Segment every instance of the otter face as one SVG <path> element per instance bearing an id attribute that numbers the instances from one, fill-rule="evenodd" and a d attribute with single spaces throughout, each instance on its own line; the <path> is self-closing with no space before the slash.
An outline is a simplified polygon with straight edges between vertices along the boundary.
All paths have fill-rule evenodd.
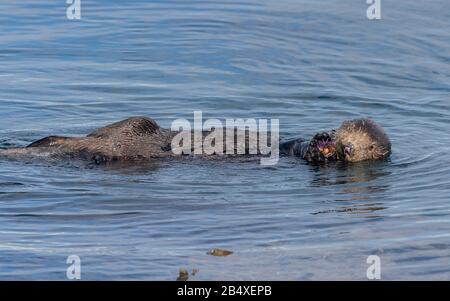
<path id="1" fill-rule="evenodd" d="M 362 118 L 349 121 L 345 121 L 337 131 L 336 134 L 336 149 L 339 159 L 351 162 L 356 162 L 368 160 L 377 160 L 385 158 L 389 156 L 391 152 L 391 144 L 388 137 L 381 127 L 371 120 L 366 118 Z"/>

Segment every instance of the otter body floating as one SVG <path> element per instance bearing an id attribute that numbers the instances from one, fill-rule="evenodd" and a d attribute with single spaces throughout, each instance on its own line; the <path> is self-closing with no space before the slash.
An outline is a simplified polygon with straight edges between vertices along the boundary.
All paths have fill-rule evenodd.
<path id="1" fill-rule="evenodd" d="M 171 144 L 172 140 L 179 132 L 173 131 L 159 127 L 155 121 L 146 117 L 133 117 L 98 129 L 85 137 L 78 137 L 74 138 L 55 136 L 51 136 L 38 140 L 23 148 L 0 150 L 0 157 L 15 158 L 33 158 L 78 159 L 91 161 L 97 164 L 115 161 L 135 161 L 156 159 L 181 156 L 172 152 Z M 316 163 L 334 161 L 344 161 L 355 162 L 369 160 L 378 160 L 388 157 L 391 151 L 391 145 L 388 137 L 383 130 L 372 120 L 364 118 L 344 122 L 338 129 L 316 134 L 310 141 L 302 139 L 295 139 L 281 143 L 279 148 L 280 154 L 300 157 L 311 163 Z M 223 157 L 223 154 L 205 155 L 205 157 Z M 246 135 L 246 147 L 248 144 L 249 135 Z M 212 132 L 202 132 L 204 136 Z M 249 154 L 248 149 L 245 154 Z"/>

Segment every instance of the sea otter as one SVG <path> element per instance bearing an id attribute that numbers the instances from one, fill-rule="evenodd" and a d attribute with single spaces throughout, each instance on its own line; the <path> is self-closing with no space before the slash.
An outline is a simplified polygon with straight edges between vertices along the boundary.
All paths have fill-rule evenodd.
<path id="1" fill-rule="evenodd" d="M 23 148 L 0 150 L 0 157 L 25 158 L 36 158 L 43 157 L 87 160 L 98 164 L 116 161 L 136 161 L 178 156 L 172 150 L 172 140 L 179 132 L 162 128 L 152 119 L 145 117 L 133 117 L 98 129 L 85 137 L 69 137 L 51 136 L 38 140 Z M 388 157 L 391 151 L 391 144 L 383 129 L 370 119 L 363 118 L 344 122 L 337 130 L 317 134 L 309 141 L 302 139 L 296 139 L 280 143 L 280 154 L 300 157 L 311 163 L 319 163 L 333 161 L 342 161 L 355 162 L 367 160 L 378 160 Z M 203 131 L 203 137 L 209 133 Z"/>
<path id="2" fill-rule="evenodd" d="M 387 135 L 382 128 L 370 119 L 366 118 L 354 119 L 356 120 L 344 121 L 337 130 L 333 130 L 326 132 L 317 133 L 310 141 L 306 141 L 300 138 L 281 143 L 280 150 L 281 154 L 293 155 L 301 157 L 309 162 L 345 161 L 350 162 L 355 162 L 371 160 L 375 161 L 386 158 L 391 154 L 391 143 Z"/>

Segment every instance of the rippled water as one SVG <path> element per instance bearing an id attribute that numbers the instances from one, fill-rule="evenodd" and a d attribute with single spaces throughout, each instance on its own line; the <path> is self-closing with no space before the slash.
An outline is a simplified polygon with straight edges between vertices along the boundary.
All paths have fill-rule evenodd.
<path id="1" fill-rule="evenodd" d="M 381 257 L 382 279 L 450 279 L 450 183 L 449 178 L 450 6 L 448 1 L 382 1 L 382 21 L 368 21 L 365 1 L 208 1 L 82 1 L 82 20 L 67 20 L 65 1 L 1 1 L 0 15 L 0 147 L 21 146 L 49 134 L 80 135 L 111 122 L 133 115 L 148 115 L 166 127 L 176 118 L 191 118 L 194 110 L 203 110 L 205 118 L 279 118 L 284 137 L 310 136 L 316 132 L 338 126 L 343 120 L 370 115 L 387 130 L 393 144 L 393 156 L 386 163 L 312 167 L 294 158 L 282 158 L 275 167 L 265 167 L 253 162 L 207 162 L 198 160 L 133 167 L 85 169 L 69 166 L 0 161 L 0 279 L 66 279 L 67 256 L 77 254 L 82 260 L 82 279 L 146 279 L 175 280 L 179 268 L 200 269 L 194 280 L 304 279 L 366 279 L 367 255 L 377 255 Z M 209 257 L 205 251 L 218 247 L 235 251 L 228 257 Z"/>

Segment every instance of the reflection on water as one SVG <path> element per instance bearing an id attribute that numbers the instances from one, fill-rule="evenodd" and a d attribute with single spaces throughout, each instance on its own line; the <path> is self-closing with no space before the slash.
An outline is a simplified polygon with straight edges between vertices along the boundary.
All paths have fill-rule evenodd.
<path id="1" fill-rule="evenodd" d="M 315 132 L 337 128 L 344 119 L 369 116 L 385 128 L 392 141 L 393 151 L 390 161 L 366 164 L 311 166 L 296 158 L 281 158 L 276 166 L 264 167 L 251 160 L 180 160 L 132 165 L 86 166 L 79 162 L 46 162 L 0 161 L 0 279 L 66 279 L 66 257 L 75 253 L 82 259 L 82 279 L 176 279 L 179 269 L 200 269 L 193 280 L 314 279 L 366 279 L 367 255 L 380 255 L 382 263 L 382 279 L 450 279 L 450 192 L 448 144 L 450 123 L 449 98 L 450 86 L 449 1 L 439 0 L 423 3 L 403 0 L 383 2 L 382 21 L 367 21 L 365 1 L 270 1 L 248 0 L 237 2 L 197 1 L 82 1 L 82 21 L 67 21 L 64 1 L 2 1 L 0 9 L 0 148 L 22 146 L 48 135 L 82 136 L 101 126 L 134 115 L 147 115 L 166 128 L 177 118 L 190 118 L 195 110 L 203 111 L 203 118 L 279 118 L 283 137 L 311 137 Z M 213 247 L 234 251 L 232 255 L 221 258 L 205 255 Z"/>
<path id="2" fill-rule="evenodd" d="M 382 210 L 387 209 L 387 205 L 383 201 L 383 196 L 389 191 L 390 185 L 386 184 L 377 183 L 377 179 L 390 175 L 390 171 L 386 170 L 385 167 L 390 162 L 351 163 L 353 164 L 339 163 L 333 164 L 332 168 L 334 169 L 332 175 L 328 172 L 321 172 L 322 166 L 317 166 L 309 168 L 314 172 L 314 176 L 311 182 L 311 187 L 337 186 L 334 202 L 329 204 L 334 208 L 312 213 L 313 214 L 336 213 L 334 212 L 343 213 L 356 214 L 362 217 L 382 217 Z M 328 170 L 331 167 L 327 166 Z"/>

